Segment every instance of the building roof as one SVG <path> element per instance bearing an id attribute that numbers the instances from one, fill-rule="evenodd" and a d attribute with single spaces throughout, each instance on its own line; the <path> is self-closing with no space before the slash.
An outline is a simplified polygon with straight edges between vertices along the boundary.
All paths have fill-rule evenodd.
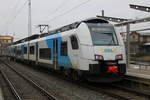
<path id="1" fill-rule="evenodd" d="M 13 36 L 1 36 L 0 34 L 0 38 L 3 38 L 1 39 L 6 38 L 13 38 Z"/>

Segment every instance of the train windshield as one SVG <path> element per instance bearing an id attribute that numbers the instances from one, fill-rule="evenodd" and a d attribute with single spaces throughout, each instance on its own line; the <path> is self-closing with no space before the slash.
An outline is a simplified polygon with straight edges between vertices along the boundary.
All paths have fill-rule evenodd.
<path id="1" fill-rule="evenodd" d="M 90 23 L 87 24 L 90 30 L 91 35 L 93 43 L 93 45 L 117 45 L 118 43 L 115 31 L 113 26 L 108 25 L 104 24 L 105 25 L 101 24 L 88 24 Z"/>

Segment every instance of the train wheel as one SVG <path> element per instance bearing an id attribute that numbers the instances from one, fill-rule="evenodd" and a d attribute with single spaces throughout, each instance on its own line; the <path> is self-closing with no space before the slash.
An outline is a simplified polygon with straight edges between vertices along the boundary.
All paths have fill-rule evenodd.
<path id="1" fill-rule="evenodd" d="M 59 71 L 59 75 L 60 74 L 64 76 L 64 68 L 62 67 L 60 67 Z"/>
<path id="2" fill-rule="evenodd" d="M 61 70 L 61 74 L 64 75 L 62 76 L 66 78 L 70 76 L 69 75 L 68 70 L 62 67 Z"/>
<path id="3" fill-rule="evenodd" d="M 80 79 L 80 77 L 77 71 L 73 71 L 72 73 L 72 77 L 74 81 L 79 81 Z"/>

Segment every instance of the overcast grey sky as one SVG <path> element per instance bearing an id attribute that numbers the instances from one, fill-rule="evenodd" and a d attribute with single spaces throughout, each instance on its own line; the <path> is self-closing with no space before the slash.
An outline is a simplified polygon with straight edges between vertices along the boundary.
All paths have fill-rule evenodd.
<path id="1" fill-rule="evenodd" d="M 39 29 L 35 27 L 39 24 L 48 24 L 52 27 L 50 28 L 53 29 L 79 20 L 82 19 L 95 16 L 97 15 L 101 15 L 101 9 L 105 10 L 105 14 L 106 16 L 110 16 L 126 18 L 132 19 L 146 17 L 150 15 L 149 13 L 134 10 L 129 8 L 129 4 L 139 4 L 145 6 L 150 6 L 150 4 L 149 0 L 31 0 L 32 2 L 32 28 L 33 34 L 39 33 Z M 0 4 L 0 33 L 3 34 L 7 33 L 11 33 L 15 34 L 15 38 L 17 39 L 22 38 L 27 36 L 28 28 L 27 30 L 28 24 L 28 7 L 27 0 L 3 0 Z M 78 8 L 71 10 L 73 8 L 82 3 L 87 2 L 85 1 L 89 1 L 83 5 L 78 7 Z M 150 25 L 149 23 L 146 25 Z"/>

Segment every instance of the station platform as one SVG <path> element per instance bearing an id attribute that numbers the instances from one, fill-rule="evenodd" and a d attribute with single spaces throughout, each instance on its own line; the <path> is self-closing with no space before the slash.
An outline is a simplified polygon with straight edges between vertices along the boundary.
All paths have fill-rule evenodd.
<path id="1" fill-rule="evenodd" d="M 2 89 L 0 87 L 0 100 L 4 100 L 2 92 Z"/>
<path id="2" fill-rule="evenodd" d="M 130 67 L 127 68 L 127 74 L 125 75 L 132 76 L 146 79 L 150 79 L 150 66 L 144 66 L 138 65 L 130 64 Z"/>

